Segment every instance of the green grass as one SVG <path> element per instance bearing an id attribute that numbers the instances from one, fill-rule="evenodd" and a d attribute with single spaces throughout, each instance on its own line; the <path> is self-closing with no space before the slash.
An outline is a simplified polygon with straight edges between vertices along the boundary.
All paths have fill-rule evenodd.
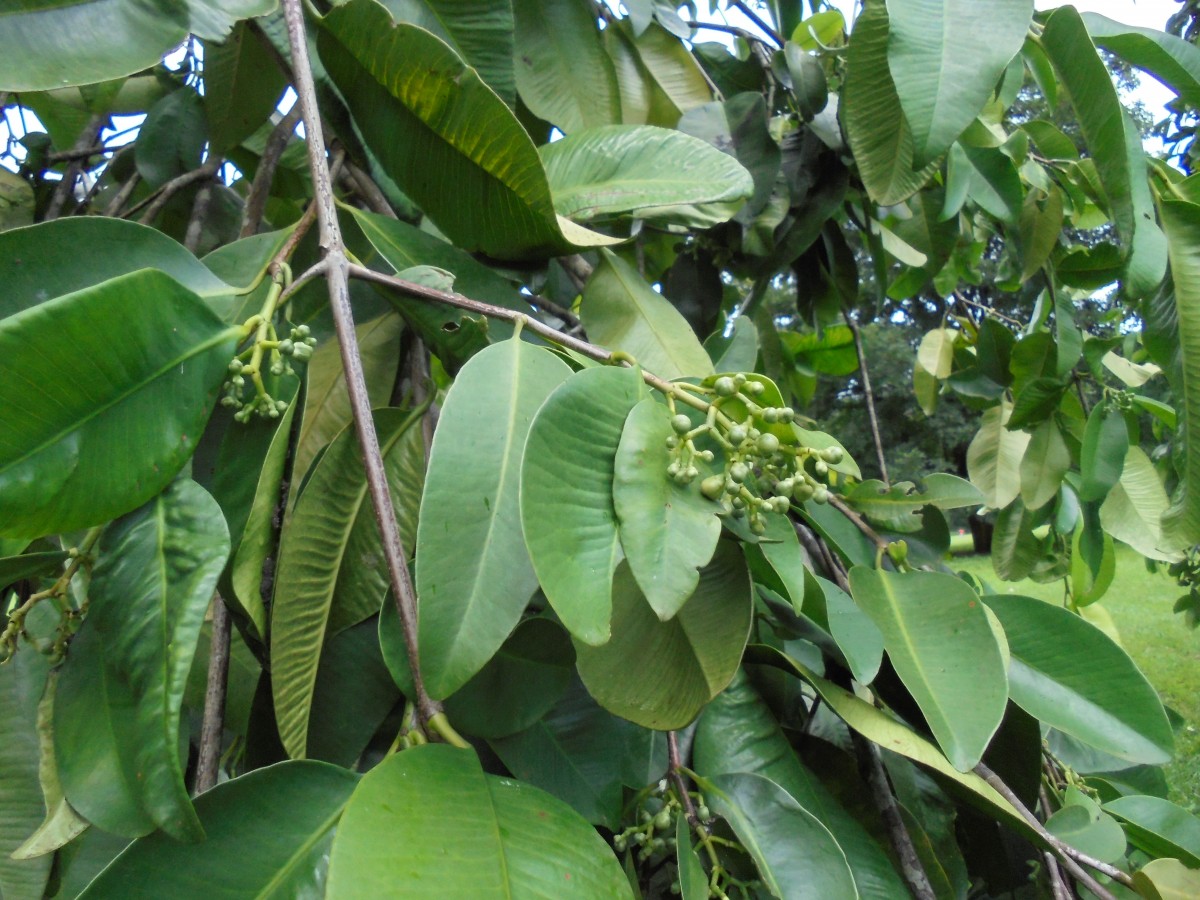
<path id="1" fill-rule="evenodd" d="M 1192 631 L 1171 608 L 1182 591 L 1164 572 L 1149 573 L 1140 555 L 1124 546 L 1119 547 L 1114 583 L 1098 605 L 1107 610 L 1120 635 L 1123 646 L 1170 707 L 1187 723 L 1176 733 L 1176 759 L 1166 767 L 1173 802 L 1200 813 L 1200 631 Z M 950 564 L 956 570 L 962 569 L 989 583 L 996 592 L 1021 594 L 1062 603 L 1062 583 L 1040 584 L 1030 581 L 1012 583 L 999 581 L 987 556 L 956 557 Z"/>

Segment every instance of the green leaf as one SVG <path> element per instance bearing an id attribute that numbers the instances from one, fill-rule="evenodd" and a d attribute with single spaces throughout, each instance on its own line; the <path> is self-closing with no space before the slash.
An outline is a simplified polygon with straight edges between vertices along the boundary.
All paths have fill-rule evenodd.
<path id="1" fill-rule="evenodd" d="M 1152 900 L 1187 900 L 1200 894 L 1200 872 L 1186 866 L 1177 859 L 1157 859 L 1148 863 L 1132 875 L 1133 885 L 1139 896 Z"/>
<path id="2" fill-rule="evenodd" d="M 1111 863 L 1119 861 L 1126 853 L 1126 835 L 1113 817 L 1102 811 L 1098 803 L 1072 786 L 1066 790 L 1066 804 L 1049 818 L 1045 824 L 1048 831 L 1068 845 L 1096 859 Z"/>
<path id="3" fill-rule="evenodd" d="M 9 4 L 0 14 L 0 89 L 15 91 L 49 90 L 69 85 L 87 85 L 127 75 L 157 65 L 162 56 L 184 40 L 189 32 L 208 40 L 221 40 L 237 20 L 262 15 L 274 8 L 274 0 L 187 0 L 183 3 L 166 0 L 69 0 L 51 5 L 40 3 Z"/>
<path id="4" fill-rule="evenodd" d="M 1100 509 L 1100 522 L 1105 531 L 1116 539 L 1123 541 L 1148 558 L 1169 561 L 1177 560 L 1180 555 L 1159 549 L 1163 543 L 1161 521 L 1169 502 L 1161 480 L 1150 459 L 1140 447 L 1130 446 L 1127 451 L 1120 479 L 1112 488 Z"/>
<path id="5" fill-rule="evenodd" d="M 993 509 L 1000 509 L 1009 505 L 1020 493 L 1021 482 L 1020 465 L 1031 436 L 1023 431 L 1010 431 L 1005 427 L 1012 412 L 1012 405 L 1002 400 L 1000 404 L 984 411 L 980 428 L 967 449 L 967 466 L 971 482 L 982 491 L 984 504 Z"/>
<path id="6" fill-rule="evenodd" d="M 902 108 L 912 131 L 915 165 L 923 165 L 938 158 L 979 115 L 1008 65 L 1024 43 L 1033 12 L 1033 0 L 1001 0 L 989 4 L 987 28 L 980 28 L 979 11 L 970 0 L 888 0 L 887 9 L 890 19 L 887 50 L 888 64 Z"/>
<path id="7" fill-rule="evenodd" d="M 213 152 L 223 154 L 241 143 L 269 120 L 287 84 L 285 77 L 268 50 L 269 45 L 244 23 L 237 23 L 228 39 L 220 43 L 206 45 L 204 56 L 204 105 Z"/>
<path id="8" fill-rule="evenodd" d="M 23 579 L 60 574 L 64 563 L 69 557 L 67 551 L 42 551 L 0 558 L 0 589 Z"/>
<path id="9" fill-rule="evenodd" d="M 747 773 L 728 773 L 713 777 L 708 786 L 703 785 L 707 801 L 714 812 L 726 820 L 754 861 L 764 886 L 776 896 L 790 900 L 822 900 L 833 897 L 852 899 L 860 896 L 843 851 L 827 828 L 778 785 L 763 776 Z"/>
<path id="10" fill-rule="evenodd" d="M 1081 453 L 1081 468 L 1082 476 L 1079 494 L 1081 500 L 1090 501 L 1103 499 L 1120 479 L 1130 442 L 1123 414 L 1120 410 L 1107 404 L 1098 404 L 1089 415 L 1083 437 Z"/>
<path id="11" fill-rule="evenodd" d="M 6 410 L 6 426 L 0 434 L 0 499 L 6 511 L 0 535 L 33 537 L 100 524 L 148 500 L 166 485 L 193 452 L 234 349 L 237 332 L 224 327 L 196 295 L 160 272 L 142 271 L 43 303 L 0 321 L 0 357 L 8 374 L 0 380 L 0 407 Z"/>
<path id="12" fill-rule="evenodd" d="M 857 18 L 849 43 L 846 79 L 841 97 L 840 113 L 848 141 L 861 177 L 871 198 L 880 205 L 892 205 L 913 194 L 923 186 L 935 170 L 932 164 L 919 171 L 914 170 L 915 158 L 912 130 L 904 115 L 888 63 L 889 23 L 887 8 L 882 4 L 872 4 L 863 10 Z"/>
<path id="13" fill-rule="evenodd" d="M 629 22 L 623 18 L 605 28 L 605 44 L 616 68 L 622 103 L 622 121 L 627 124 L 644 124 L 675 128 L 683 113 L 713 101 L 713 92 L 703 70 L 681 40 L 653 21 L 644 32 L 635 36 Z"/>
<path id="14" fill-rule="evenodd" d="M 924 335 L 918 347 L 917 364 L 928 373 L 939 379 L 947 379 L 953 371 L 954 351 L 959 332 L 945 328 L 936 328 Z"/>
<path id="15" fill-rule="evenodd" d="M 182 844 L 160 830 L 134 842 L 79 896 L 85 900 L 119 897 L 130 898 L 172 897 L 181 900 L 201 900 L 219 893 L 228 896 L 257 897 L 310 896 L 322 892 L 328 855 L 337 823 L 359 779 L 357 775 L 338 767 L 315 761 L 290 761 L 251 772 L 219 785 L 198 797 L 194 808 L 208 838 L 200 844 Z"/>
<path id="16" fill-rule="evenodd" d="M 889 486 L 875 479 L 858 483 L 846 492 L 845 499 L 873 522 L 889 530 L 901 532 L 920 531 L 924 523 L 920 512 L 928 504 L 943 510 L 982 505 L 984 501 L 982 493 L 971 483 L 956 476 L 937 472 L 925 478 L 924 489 L 919 489 L 911 482 L 899 482 Z"/>
<path id="17" fill-rule="evenodd" d="M 696 592 L 669 622 L 660 621 L 645 599 L 626 565 L 618 568 L 613 583 L 612 640 L 598 648 L 576 640 L 577 668 L 589 692 L 606 709 L 645 727 L 660 730 L 680 729 L 690 723 L 707 703 L 729 684 L 735 673 L 749 633 L 753 607 L 750 577 L 739 549 L 732 543 L 720 545 L 711 563 L 702 570 Z"/>
<path id="18" fill-rule="evenodd" d="M 707 778 L 730 772 L 750 773 L 764 777 L 777 784 L 826 827 L 844 851 L 860 896 L 872 900 L 890 900 L 905 893 L 903 883 L 880 845 L 801 761 L 790 745 L 784 733 L 746 675 L 740 672 L 731 685 L 709 704 L 699 718 L 693 751 L 694 767 L 699 774 Z"/>
<path id="19" fill-rule="evenodd" d="M 198 92 L 188 86 L 176 90 L 159 100 L 149 111 L 139 133 L 134 150 L 137 169 L 150 187 L 158 188 L 173 178 L 198 167 L 202 161 L 208 136 L 203 102 Z"/>
<path id="20" fill-rule="evenodd" d="M 987 213 L 1000 220 L 1015 225 L 1019 222 L 1024 200 L 1024 190 L 1020 177 L 1012 160 L 999 149 L 970 147 L 957 144 L 951 150 L 950 157 L 951 179 L 961 177 L 965 179 L 967 196 Z"/>
<path id="21" fill-rule="evenodd" d="M 1162 517 L 1163 538 L 1167 549 L 1181 549 L 1200 542 L 1200 454 L 1194 451 L 1200 447 L 1200 206 L 1182 201 L 1166 200 L 1161 204 L 1161 217 L 1169 242 L 1171 273 L 1174 284 L 1174 311 L 1177 323 L 1182 388 L 1178 410 L 1184 447 L 1192 450 L 1183 454 L 1183 468 L 1180 474 L 1180 483 L 1170 508 Z"/>
<path id="22" fill-rule="evenodd" d="M 522 100 L 532 113 L 569 135 L 584 129 L 622 122 L 621 99 L 613 63 L 605 52 L 595 13 L 586 0 L 575 0 L 546 4 L 531 0 L 513 0 L 516 84 Z"/>
<path id="23" fill-rule="evenodd" d="M 333 900 L 344 898 L 432 895 L 471 897 L 528 896 L 631 898 L 624 874 L 604 840 L 566 804 L 531 786 L 483 773 L 474 752 L 431 743 L 391 756 L 363 777 L 343 812 L 332 847 L 326 896 Z"/>
<path id="24" fill-rule="evenodd" d="M 706 900 L 709 896 L 709 882 L 708 877 L 696 852 L 692 845 L 691 828 L 685 816 L 678 816 L 676 823 L 676 853 L 678 872 L 677 876 L 680 884 L 680 896 L 685 900 Z"/>
<path id="25" fill-rule="evenodd" d="M 478 72 L 482 79 L 510 106 L 515 105 L 516 91 L 514 68 L 514 10 L 509 0 L 489 0 L 485 3 L 478 0 L 381 0 L 397 21 L 414 24 L 432 33 L 442 40 Z"/>
<path id="26" fill-rule="evenodd" d="M 36 206 L 36 199 L 32 185 L 21 176 L 4 169 L 0 174 L 0 232 L 31 225 L 34 221 Z"/>
<path id="27" fill-rule="evenodd" d="M 700 494 L 697 484 L 679 485 L 665 473 L 671 459 L 665 442 L 672 433 L 667 407 L 654 398 L 648 398 L 635 405 L 625 423 L 614 464 L 613 501 L 618 520 L 621 543 L 632 574 L 650 606 L 664 622 L 674 616 L 692 594 L 699 580 L 698 569 L 710 562 L 721 532 L 717 505 Z"/>
<path id="28" fill-rule="evenodd" d="M 325 15 L 318 38 L 321 61 L 344 95 L 361 139 L 375 154 L 384 170 L 459 248 L 505 259 L 524 259 L 617 242 L 556 217 L 544 171 L 533 143 L 509 108 L 449 46 L 421 27 L 395 23 L 386 9 L 374 0 L 352 0 Z M 490 138 L 482 143 L 476 139 L 482 126 Z M 469 204 L 460 202 L 465 195 L 476 199 Z"/>
<path id="29" fill-rule="evenodd" d="M 180 478 L 150 502 L 110 525 L 102 536 L 88 591 L 89 608 L 59 676 L 54 707 L 54 729 L 59 775 L 69 803 L 87 819 L 107 831 L 136 837 L 159 827 L 178 840 L 196 840 L 204 837 L 185 788 L 178 741 L 183 693 L 201 627 L 229 549 L 227 530 L 217 503 L 194 482 Z"/>
<path id="30" fill-rule="evenodd" d="M 1064 476 L 1070 468 L 1070 453 L 1057 423 L 1051 418 L 1044 421 L 1034 429 L 1021 460 L 1019 469 L 1020 481 L 1020 496 L 1026 507 L 1031 510 L 1039 509 L 1056 497 Z"/>
<path id="31" fill-rule="evenodd" d="M 609 639 L 612 608 L 612 575 L 622 554 L 613 499 L 614 462 L 625 420 L 633 406 L 645 396 L 639 369 L 606 367 L 578 371 L 556 389 L 538 411 L 528 436 L 522 464 L 520 500 L 522 525 L 527 548 L 539 582 L 550 603 L 571 634 L 590 644 L 602 644 Z"/>
<path id="32" fill-rule="evenodd" d="M 652 289 L 631 265 L 610 252 L 602 252 L 600 260 L 584 289 L 581 317 L 590 339 L 604 346 L 628 353 L 649 370 L 664 378 L 709 375 L 714 371 L 710 359 L 684 318 L 666 298 Z"/>
<path id="33" fill-rule="evenodd" d="M 966 583 L 948 574 L 916 571 L 898 574 L 857 566 L 850 570 L 851 593 L 856 603 L 867 612 L 883 634 L 884 646 L 894 667 L 922 711 L 936 739 L 955 768 L 966 773 L 977 764 L 1003 717 L 1008 693 L 1004 661 L 980 599 Z"/>
<path id="34" fill-rule="evenodd" d="M 707 228 L 730 219 L 753 193 L 754 185 L 750 175 L 735 158 L 690 135 L 651 126 L 615 125 L 587 129 L 544 146 L 540 151 L 557 212 L 578 222 L 620 216 L 694 228 Z"/>
<path id="35" fill-rule="evenodd" d="M 1098 55 L 1079 13 L 1072 7 L 1063 7 L 1055 11 L 1046 22 L 1041 41 L 1061 80 L 1068 90 L 1085 139 L 1108 200 L 1113 221 L 1121 238 L 1126 262 L 1124 285 L 1130 298 L 1139 298 L 1152 292 L 1162 279 L 1166 269 L 1167 243 L 1155 220 L 1155 208 L 1147 178 L 1147 167 L 1139 133 L 1123 109 L 1105 63 Z"/>
<path id="36" fill-rule="evenodd" d="M 1022 282 L 1027 281 L 1044 265 L 1057 245 L 1063 229 L 1064 220 L 1062 192 L 1053 188 L 1044 199 L 1039 198 L 1038 192 L 1030 191 L 1025 197 L 1021 212 L 1019 227 L 1022 264 L 1021 277 Z"/>
<path id="37" fill-rule="evenodd" d="M 1152 856 L 1176 858 L 1191 867 L 1200 867 L 1200 819 L 1175 804 L 1161 798 L 1143 795 L 1122 797 L 1103 805 L 1105 811 L 1123 821 L 1131 843 Z"/>
<path id="38" fill-rule="evenodd" d="M 1010 648 L 1009 684 L 1012 700 L 1036 718 L 1105 752 L 1134 763 L 1159 764 L 1170 759 L 1173 742 L 1172 733 L 1156 693 L 1124 651 L 1105 634 L 1081 617 L 1063 608 L 1030 598 L 1011 595 L 986 595 L 986 602 L 1002 623 Z"/>
<path id="39" fill-rule="evenodd" d="M 507 638 L 539 585 L 521 531 L 519 496 L 522 458 L 533 417 L 547 397 L 572 374 L 569 366 L 547 351 L 515 338 L 487 348 L 468 361 L 456 378 L 440 413 L 426 477 L 417 536 L 416 586 L 421 606 L 419 637 L 422 669 L 427 689 L 436 700 L 450 696 L 476 674 Z"/>
<path id="40" fill-rule="evenodd" d="M 1018 497 L 997 514 L 992 541 L 992 563 L 997 576 L 1004 581 L 1019 581 L 1029 576 L 1042 554 L 1042 543 L 1034 535 L 1032 530 L 1036 517 Z"/>
<path id="41" fill-rule="evenodd" d="M 0 818 L 0 892 L 5 898 L 42 898 L 49 877 L 53 856 L 34 859 L 14 859 L 9 857 L 41 823 L 46 810 L 39 784 L 40 739 L 39 734 L 39 704 L 50 668 L 49 659 L 31 646 L 23 646 L 9 662 L 0 669 L 0 717 L 5 724 L 5 739 L 0 744 L 0 807 L 5 811 Z"/>
<path id="42" fill-rule="evenodd" d="M 1200 49 L 1178 36 L 1160 30 L 1127 25 L 1095 13 L 1084 13 L 1081 17 L 1093 41 L 1098 45 L 1118 55 L 1131 64 L 1146 71 L 1171 88 L 1186 102 L 1192 105 L 1200 105 Z"/>
<path id="43" fill-rule="evenodd" d="M 391 580 L 382 553 L 354 426 L 347 426 L 321 457 L 281 537 L 271 618 L 272 686 L 281 741 L 292 757 L 305 756 L 309 713 L 321 647 L 328 635 L 368 617 L 379 609 Z M 379 409 L 374 414 L 380 449 L 400 522 L 402 542 L 411 551 L 423 466 L 415 463 L 424 453 L 417 414 L 397 409 Z"/>

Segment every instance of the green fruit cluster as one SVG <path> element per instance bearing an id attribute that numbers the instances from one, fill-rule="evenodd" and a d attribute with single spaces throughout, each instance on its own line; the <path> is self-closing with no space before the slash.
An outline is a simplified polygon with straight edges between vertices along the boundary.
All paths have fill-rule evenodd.
<path id="1" fill-rule="evenodd" d="M 289 360 L 304 362 L 310 359 L 316 342 L 307 324 L 291 328 L 289 338 L 277 340 L 272 326 L 265 340 L 257 341 L 231 361 L 228 367 L 229 377 L 224 383 L 221 405 L 235 410 L 234 419 L 240 422 L 246 422 L 255 415 L 273 419 L 279 418 L 289 405 L 285 402 L 271 397 L 264 384 L 261 371 L 265 356 L 269 359 L 268 372 L 275 377 L 295 374 Z M 248 399 L 244 399 L 248 378 L 254 391 Z"/>

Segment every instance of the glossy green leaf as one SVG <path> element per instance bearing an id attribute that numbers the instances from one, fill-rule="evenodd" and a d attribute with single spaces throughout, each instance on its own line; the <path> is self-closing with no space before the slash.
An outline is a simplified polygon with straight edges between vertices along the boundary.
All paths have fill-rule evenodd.
<path id="1" fill-rule="evenodd" d="M 352 0 L 327 14 L 317 39 L 321 59 L 334 82 L 341 87 L 360 136 L 377 157 L 383 170 L 435 221 L 441 231 L 463 250 L 484 252 L 498 258 L 529 258 L 615 242 L 556 216 L 542 165 L 532 142 L 510 109 L 449 46 L 421 27 L 395 23 L 386 9 L 374 0 Z M 480 127 L 486 128 L 489 141 L 475 140 Z M 477 198 L 463 205 L 462 196 Z"/>
<path id="2" fill-rule="evenodd" d="M 610 252 L 602 252 L 601 258 L 584 290 L 581 317 L 590 339 L 606 347 L 630 354 L 643 366 L 660 377 L 705 376 L 714 372 L 711 361 L 685 319 L 665 297 L 653 290 L 631 265 Z"/>
<path id="3" fill-rule="evenodd" d="M 1131 843 L 1153 856 L 1176 858 L 1193 868 L 1200 867 L 1200 819 L 1177 805 L 1161 798 L 1143 795 L 1123 797 L 1102 805 L 1105 811 L 1123 821 Z"/>
<path id="4" fill-rule="evenodd" d="M 980 429 L 970 443 L 967 453 L 967 466 L 971 482 L 982 491 L 984 504 L 993 509 L 1002 509 L 1020 494 L 1021 482 L 1020 466 L 1031 435 L 1022 431 L 1010 431 L 1005 427 L 1013 409 L 1005 400 L 999 405 L 990 408 L 983 413 Z"/>
<path id="5" fill-rule="evenodd" d="M 578 371 L 556 389 L 538 411 L 528 436 L 522 465 L 520 499 L 522 527 L 529 555 L 539 582 L 550 603 L 571 634 L 594 646 L 609 639 L 612 608 L 612 577 L 622 554 L 612 496 L 615 458 L 626 418 L 633 406 L 643 398 L 645 389 L 638 368 L 603 367 Z"/>
<path id="6" fill-rule="evenodd" d="M 676 855 L 680 888 L 679 893 L 683 900 L 706 900 L 709 896 L 709 880 L 698 855 L 692 845 L 691 828 L 685 816 L 678 816 L 676 822 Z"/>
<path id="7" fill-rule="evenodd" d="M 98 558 L 90 580 L 88 614 L 76 636 L 58 681 L 54 707 L 54 729 L 59 775 L 68 800 L 86 819 L 113 833 L 136 837 L 159 827 L 179 840 L 197 840 L 204 836 L 185 789 L 178 742 L 182 698 L 200 630 L 229 550 L 228 532 L 216 502 L 192 481 L 180 478 L 152 501 L 110 525 L 100 539 Z"/>
<path id="8" fill-rule="evenodd" d="M 10 5 L 0 13 L 0 89 L 18 91 L 48 90 L 68 85 L 86 85 L 130 74 L 157 64 L 162 56 L 182 41 L 190 32 L 209 40 L 221 40 L 238 19 L 262 15 L 274 8 L 274 0 L 189 0 L 183 4 L 166 0 L 73 0 L 59 4 L 23 3 Z"/>
<path id="9" fill-rule="evenodd" d="M 378 611 L 390 583 L 353 425 L 347 426 L 320 459 L 303 494 L 297 502 L 281 540 L 271 616 L 272 685 L 280 736 L 286 749 L 294 757 L 304 757 L 309 714 L 320 649 L 328 634 L 354 624 Z M 411 553 L 423 467 L 419 416 L 399 409 L 380 409 L 375 412 L 376 429 L 392 496 L 398 513 L 404 545 Z"/>
<path id="10" fill-rule="evenodd" d="M 958 144 L 952 148 L 950 156 L 951 179 L 965 178 L 967 197 L 985 211 L 997 219 L 1014 225 L 1018 223 L 1023 206 L 1024 194 L 1022 182 L 1013 161 L 999 149 L 971 147 Z"/>
<path id="11" fill-rule="evenodd" d="M 36 208 L 36 199 L 32 185 L 22 177 L 13 172 L 6 170 L 0 173 L 0 232 L 31 225 L 34 221 Z"/>
<path id="12" fill-rule="evenodd" d="M 208 417 L 236 341 L 236 333 L 222 325 L 197 296 L 161 272 L 143 271 L 52 300 L 0 321 L 0 353 L 4 374 L 0 379 L 0 406 L 6 410 L 6 426 L 0 434 L 0 497 L 6 510 L 0 534 L 33 537 L 102 523 L 148 500 L 167 484 L 191 454 Z"/>
<path id="13" fill-rule="evenodd" d="M 731 685 L 708 705 L 698 721 L 693 750 L 693 766 L 700 775 L 707 777 L 733 772 L 744 772 L 762 776 L 777 784 L 827 828 L 844 851 L 860 897 L 888 900 L 904 894 L 903 883 L 881 846 L 802 762 L 789 744 L 786 736 L 744 673 L 739 673 Z"/>
<path id="14" fill-rule="evenodd" d="M 585 0 L 575 0 L 546 4 L 531 0 L 513 0 L 516 84 L 522 100 L 535 115 L 557 127 L 563 134 L 572 135 L 583 129 L 621 123 L 621 99 L 614 65 L 604 50 L 595 12 Z"/>
<path id="15" fill-rule="evenodd" d="M 1019 229 L 1022 261 L 1021 280 L 1026 282 L 1045 264 L 1056 247 L 1063 230 L 1064 218 L 1062 193 L 1056 189 L 1052 189 L 1044 198 L 1038 196 L 1038 192 L 1030 191 L 1025 197 L 1020 216 Z"/>
<path id="16" fill-rule="evenodd" d="M 1139 896 L 1152 900 L 1188 900 L 1200 894 L 1200 871 L 1188 867 L 1178 860 L 1173 858 L 1152 860 L 1132 875 L 1133 885 Z"/>
<path id="17" fill-rule="evenodd" d="M 1184 444 L 1188 448 L 1200 448 L 1200 390 L 1196 386 L 1200 385 L 1200 206 L 1182 201 L 1166 200 L 1161 204 L 1162 223 L 1169 240 L 1171 273 L 1174 284 L 1174 313 L 1177 324 L 1178 348 L 1183 389 L 1178 411 Z M 1167 549 L 1182 549 L 1200 541 L 1200 453 L 1191 452 L 1185 455 L 1179 486 L 1170 508 L 1162 518 L 1163 537 Z"/>
<path id="18" fill-rule="evenodd" d="M 168 181 L 198 167 L 202 162 L 208 135 L 203 102 L 198 92 L 188 86 L 171 92 L 156 103 L 149 111 L 139 133 L 134 152 L 138 172 L 151 188 L 159 188 Z"/>
<path id="19" fill-rule="evenodd" d="M 850 572 L 851 593 L 856 603 L 867 612 L 883 634 L 884 646 L 901 680 L 910 691 L 951 763 L 962 772 L 976 766 L 1003 717 L 1008 691 L 1004 661 L 981 601 L 966 583 L 948 574 L 916 571 L 898 574 L 856 566 Z"/>
<path id="20" fill-rule="evenodd" d="M 1035 518 L 1033 511 L 1027 508 L 1021 499 L 1017 498 L 997 514 L 992 540 L 992 563 L 997 576 L 1004 581 L 1019 581 L 1029 576 L 1042 553 L 1042 543 L 1033 534 Z"/>
<path id="21" fill-rule="evenodd" d="M 269 120 L 287 84 L 285 77 L 268 50 L 269 44 L 244 23 L 239 23 L 224 42 L 205 45 L 204 64 L 204 108 L 214 153 L 224 153 L 238 145 Z"/>
<path id="22" fill-rule="evenodd" d="M 620 539 L 632 574 L 650 606 L 664 622 L 674 616 L 695 590 L 699 577 L 698 569 L 709 563 L 721 532 L 717 505 L 700 494 L 698 484 L 680 485 L 666 474 L 671 459 L 665 442 L 672 433 L 667 407 L 654 398 L 646 398 L 634 407 L 626 421 L 614 463 L 613 501 L 619 524 Z"/>
<path id="23" fill-rule="evenodd" d="M 953 373 L 954 349 L 959 333 L 951 329 L 937 327 L 924 335 L 918 347 L 917 362 L 925 371 L 939 379 L 946 379 Z"/>
<path id="24" fill-rule="evenodd" d="M 416 586 L 421 609 L 419 638 L 424 679 L 431 696 L 439 700 L 453 694 L 491 658 L 515 626 L 538 584 L 521 531 L 519 495 L 522 458 L 533 417 L 547 397 L 572 374 L 568 366 L 552 354 L 517 338 L 487 348 L 468 361 L 455 379 L 440 413 L 426 477 L 417 536 Z"/>
<path id="25" fill-rule="evenodd" d="M 1052 419 L 1047 419 L 1035 428 L 1026 447 L 1019 466 L 1020 484 L 1020 496 L 1028 510 L 1040 509 L 1057 495 L 1064 476 L 1070 467 L 1070 453 L 1057 423 Z"/>
<path id="26" fill-rule="evenodd" d="M 605 28 L 606 47 L 614 61 L 622 100 L 622 121 L 627 124 L 646 124 L 674 128 L 683 114 L 714 99 L 710 82 L 692 54 L 679 38 L 671 34 L 657 22 L 652 22 L 646 30 L 635 36 L 628 20 L 619 20 Z"/>
<path id="27" fill-rule="evenodd" d="M 903 532 L 917 531 L 924 525 L 920 511 L 929 504 L 943 510 L 983 505 L 983 495 L 977 487 L 964 479 L 944 473 L 936 473 L 925 477 L 923 489 L 919 489 L 911 482 L 906 481 L 888 485 L 874 479 L 862 482 L 849 489 L 845 496 L 854 508 L 865 514 L 871 521 L 889 530 Z"/>
<path id="28" fill-rule="evenodd" d="M 661 730 L 679 729 L 690 723 L 708 702 L 727 686 L 736 671 L 749 633 L 753 606 L 749 574 L 739 548 L 730 543 L 720 545 L 711 563 L 702 570 L 695 593 L 670 621 L 660 622 L 625 565 L 618 568 L 613 582 L 612 639 L 598 648 L 576 640 L 577 668 L 589 692 L 606 709 L 645 727 Z"/>
<path id="29" fill-rule="evenodd" d="M 1066 844 L 1094 858 L 1110 863 L 1118 862 L 1125 855 L 1126 847 L 1125 833 L 1115 819 L 1103 811 L 1095 801 L 1072 786 L 1066 790 L 1066 804 L 1047 819 L 1045 823 L 1047 830 Z"/>
<path id="30" fill-rule="evenodd" d="M 1131 298 L 1143 297 L 1155 289 L 1166 273 L 1167 243 L 1156 222 L 1154 204 L 1147 178 L 1146 162 L 1140 136 L 1124 111 L 1106 66 L 1098 54 L 1079 13 L 1072 7 L 1063 7 L 1055 11 L 1046 22 L 1041 42 L 1070 97 L 1109 204 L 1113 221 L 1124 245 L 1125 266 L 1124 285 Z"/>
<path id="31" fill-rule="evenodd" d="M 1066 609 L 1030 598 L 1010 595 L 986 595 L 986 601 L 1003 625 L 1011 653 L 1009 680 L 1012 700 L 1036 718 L 1109 754 L 1136 763 L 1159 764 L 1169 760 L 1174 738 L 1156 693 L 1124 651 L 1098 628 Z"/>
<path id="32" fill-rule="evenodd" d="M 1080 465 L 1082 477 L 1079 494 L 1081 500 L 1090 501 L 1103 499 L 1120 479 L 1130 442 L 1123 414 L 1119 409 L 1105 404 L 1099 404 L 1091 410 L 1083 436 Z"/>
<path id="33" fill-rule="evenodd" d="M 1096 13 L 1084 13 L 1081 17 L 1092 39 L 1097 45 L 1118 55 L 1133 65 L 1146 71 L 1173 89 L 1184 101 L 1194 105 L 1200 104 L 1200 49 L 1177 35 L 1153 28 L 1146 28 L 1124 24 Z"/>
<path id="34" fill-rule="evenodd" d="M 42 551 L 0 558 L 0 587 L 5 587 L 23 579 L 56 575 L 61 573 L 64 563 L 68 558 L 67 551 Z"/>
<path id="35" fill-rule="evenodd" d="M 760 880 L 772 894 L 785 900 L 822 900 L 833 897 L 852 899 L 860 897 L 843 850 L 825 826 L 776 783 L 762 776 L 748 773 L 729 773 L 713 777 L 706 798 L 712 810 L 727 821 L 741 844 L 754 860 Z"/>
<path id="36" fill-rule="evenodd" d="M 619 216 L 695 228 L 707 228 L 730 219 L 753 193 L 755 187 L 748 171 L 733 157 L 690 135 L 651 126 L 618 125 L 590 128 L 544 146 L 540 151 L 557 212 L 578 222 Z"/>
<path id="37" fill-rule="evenodd" d="M 529 896 L 630 898 L 631 894 L 623 872 L 604 840 L 566 804 L 529 785 L 485 774 L 473 752 L 431 743 L 391 756 L 363 777 L 347 805 L 337 829 L 331 853 L 326 897 L 345 898 L 433 895 L 471 897 Z"/>
<path id="38" fill-rule="evenodd" d="M 923 165 L 939 157 L 974 120 L 992 95 L 1003 72 L 1023 45 L 1033 12 L 1033 0 L 1004 0 L 988 4 L 988 28 L 980 28 L 979 11 L 969 0 L 887 0 L 889 22 L 887 58 L 902 109 L 912 130 L 915 165 Z"/>
<path id="39" fill-rule="evenodd" d="M 183 844 L 160 831 L 134 841 L 80 896 L 86 900 L 117 898 L 124 900 L 150 900 L 169 896 L 181 900 L 199 900 L 216 896 L 270 898 L 309 896 L 322 892 L 330 845 L 339 819 L 359 779 L 346 769 L 315 761 L 289 761 L 251 772 L 219 785 L 198 797 L 194 806 L 207 838 L 200 844 Z"/>
<path id="40" fill-rule="evenodd" d="M 1169 561 L 1177 559 L 1179 555 L 1159 549 L 1163 543 L 1161 520 L 1170 503 L 1158 473 L 1150 459 L 1140 447 L 1129 446 L 1119 482 L 1112 488 L 1100 509 L 1100 522 L 1105 531 L 1113 537 L 1126 543 L 1148 558 Z"/>
<path id="41" fill-rule="evenodd" d="M 921 188 L 932 174 L 933 166 L 915 171 L 915 154 L 912 130 L 905 117 L 888 62 L 889 26 L 888 9 L 882 4 L 873 4 L 861 12 L 856 21 L 849 44 L 846 79 L 841 96 L 840 115 L 860 176 L 872 199 L 883 205 L 891 205 L 911 195 Z"/>

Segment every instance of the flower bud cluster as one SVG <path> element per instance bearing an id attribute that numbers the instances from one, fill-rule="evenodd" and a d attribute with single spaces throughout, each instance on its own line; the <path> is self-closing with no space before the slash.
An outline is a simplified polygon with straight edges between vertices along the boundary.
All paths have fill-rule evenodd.
<path id="1" fill-rule="evenodd" d="M 287 408 L 287 401 L 273 399 L 264 384 L 261 371 L 265 356 L 269 359 L 268 372 L 277 377 L 294 374 L 291 361 L 306 362 L 311 358 L 316 341 L 306 324 L 291 328 L 289 337 L 281 341 L 274 339 L 273 328 L 268 339 L 257 341 L 231 361 L 228 367 L 229 378 L 224 382 L 221 405 L 235 410 L 234 419 L 240 422 L 248 422 L 253 414 L 277 420 Z M 247 379 L 251 382 L 252 394 L 246 400 Z"/>

